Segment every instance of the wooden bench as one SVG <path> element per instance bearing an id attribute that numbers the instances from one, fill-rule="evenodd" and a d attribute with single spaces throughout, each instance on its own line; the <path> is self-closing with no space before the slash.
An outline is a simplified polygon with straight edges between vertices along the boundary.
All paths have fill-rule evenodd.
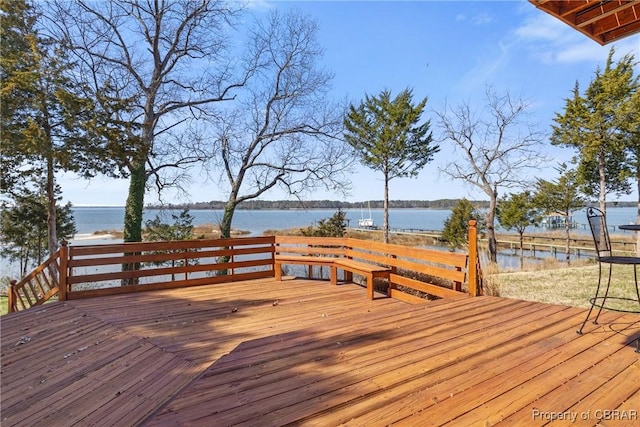
<path id="1" fill-rule="evenodd" d="M 391 268 L 383 266 L 356 261 L 344 258 L 338 258 L 333 261 L 331 267 L 330 280 L 332 285 L 337 285 L 337 273 L 338 269 L 361 275 L 366 278 L 367 288 L 367 294 L 370 300 L 374 298 L 374 289 L 373 282 L 375 278 L 383 278 L 388 279 L 391 271 Z"/>
<path id="2" fill-rule="evenodd" d="M 321 266 L 331 267 L 336 258 L 332 257 L 296 255 L 279 255 L 277 254 L 274 259 L 275 279 L 279 281 L 282 280 L 282 265 L 287 264 L 294 264 L 309 265 L 309 277 L 312 278 L 312 273 L 311 268 L 314 266 Z"/>
<path id="3" fill-rule="evenodd" d="M 456 253 L 431 249 L 405 246 L 351 238 L 330 238 L 287 236 L 276 236 L 274 254 L 275 276 L 277 280 L 282 280 L 281 265 L 288 264 L 309 264 L 309 276 L 312 276 L 312 266 L 330 267 L 330 282 L 335 285 L 338 281 L 338 270 L 344 271 L 344 281 L 350 282 L 354 273 L 366 278 L 368 296 L 372 299 L 374 295 L 374 279 L 379 278 L 386 279 L 388 283 L 387 296 L 411 303 L 423 303 L 427 301 L 424 294 L 441 298 L 454 297 L 467 294 L 473 296 L 482 295 L 482 281 L 480 268 L 478 262 L 476 220 L 469 220 L 469 253 Z M 466 282 L 468 290 L 463 293 L 463 286 Z"/>
<path id="4" fill-rule="evenodd" d="M 330 267 L 336 258 L 344 256 L 344 246 L 347 240 L 343 238 L 327 238 L 311 237 L 289 236 L 278 236 L 276 244 L 274 260 L 275 280 L 282 280 L 282 265 L 289 264 L 309 265 L 308 277 L 313 278 L 313 266 Z"/>

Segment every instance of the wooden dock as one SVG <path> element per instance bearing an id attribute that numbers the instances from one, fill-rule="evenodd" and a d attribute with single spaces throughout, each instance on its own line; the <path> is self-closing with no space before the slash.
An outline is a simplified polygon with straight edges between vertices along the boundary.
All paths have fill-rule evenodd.
<path id="1" fill-rule="evenodd" d="M 368 301 L 363 288 L 354 284 L 331 286 L 326 280 L 258 280 L 58 302 L 2 316 L 1 426 L 141 425 L 158 426 L 296 425 L 315 426 L 449 425 L 453 426 L 518 425 L 546 425 L 552 417 L 576 417 L 576 425 L 635 426 L 640 418 L 640 354 L 635 351 L 640 334 L 640 315 L 605 312 L 599 325 L 587 324 L 583 337 L 575 333 L 586 312 L 582 309 L 492 297 L 458 297 L 412 305 L 382 296 Z"/>

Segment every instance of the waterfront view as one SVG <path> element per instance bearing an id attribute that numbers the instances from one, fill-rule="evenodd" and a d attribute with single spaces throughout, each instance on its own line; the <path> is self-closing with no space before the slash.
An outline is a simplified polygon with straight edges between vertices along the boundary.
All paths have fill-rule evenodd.
<path id="1" fill-rule="evenodd" d="M 253 235 L 262 235 L 266 230 L 298 228 L 310 226 L 325 218 L 329 218 L 335 213 L 336 209 L 292 210 L 237 210 L 234 216 L 233 229 L 246 231 Z M 85 239 L 98 231 L 121 231 L 123 227 L 124 207 L 77 207 L 73 209 L 77 230 L 76 238 Z M 445 221 L 452 212 L 447 209 L 390 209 L 390 228 L 395 229 L 416 229 L 436 231 L 442 230 Z M 359 219 L 371 217 L 376 226 L 382 226 L 383 218 L 383 209 L 350 209 L 345 211 L 349 227 L 357 227 Z M 620 208 L 612 207 L 607 210 L 608 225 L 617 228 L 618 225 L 636 222 L 636 209 L 628 207 Z M 194 225 L 210 224 L 217 225 L 222 217 L 222 210 L 190 210 L 190 214 L 194 217 Z M 573 220 L 578 226 L 571 232 L 580 233 L 588 233 L 584 209 L 573 213 Z M 154 209 L 146 209 L 144 213 L 144 221 L 154 219 L 161 211 Z M 545 228 L 531 227 L 530 232 L 549 231 Z M 171 222 L 170 214 L 163 221 Z M 621 234 L 630 233 L 619 230 L 615 230 Z"/>
<path id="2" fill-rule="evenodd" d="M 270 230 L 294 229 L 307 227 L 332 216 L 337 209 L 314 209 L 306 210 L 290 209 L 286 210 L 237 210 L 234 216 L 233 229 L 248 232 L 250 236 L 259 236 Z M 70 245 L 105 244 L 118 242 L 122 239 L 107 236 L 107 232 L 118 232 L 123 230 L 124 207 L 74 207 L 73 212 L 78 233 L 70 241 Z M 390 228 L 396 230 L 418 230 L 441 231 L 447 218 L 452 214 L 449 209 L 390 209 Z M 632 232 L 617 229 L 618 225 L 631 223 L 635 223 L 635 207 L 614 208 L 607 209 L 608 224 L 613 235 L 632 236 Z M 360 219 L 371 217 L 375 226 L 381 227 L 383 220 L 383 209 L 345 209 L 348 227 L 357 227 Z M 222 216 L 222 210 L 193 209 L 189 213 L 194 217 L 193 226 L 209 224 L 215 227 Z M 577 227 L 571 230 L 572 235 L 579 235 L 589 239 L 589 232 L 586 222 L 586 213 L 582 210 L 574 213 L 573 220 Z M 506 250 L 499 253 L 499 264 L 507 268 L 516 268 L 520 259 L 512 251 Z M 170 211 L 161 211 L 157 209 L 146 209 L 144 213 L 144 221 L 151 220 L 160 214 L 165 222 L 172 222 Z M 19 269 L 5 260 L 0 260 L 2 275 L 17 277 Z M 548 232 L 549 228 L 531 227 L 526 233 Z M 552 255 L 545 252 L 539 252 L 535 255 L 539 261 Z M 505 233 L 504 229 L 498 228 L 498 232 Z"/>

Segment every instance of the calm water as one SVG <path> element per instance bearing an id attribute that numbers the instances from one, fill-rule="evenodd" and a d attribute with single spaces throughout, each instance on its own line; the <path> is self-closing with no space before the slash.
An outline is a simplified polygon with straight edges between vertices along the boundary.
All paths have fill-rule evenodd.
<path id="1" fill-rule="evenodd" d="M 233 229 L 249 231 L 252 235 L 260 235 L 266 230 L 305 227 L 312 225 L 323 219 L 330 218 L 335 212 L 334 208 L 325 210 L 237 210 L 234 216 Z M 124 207 L 78 207 L 73 209 L 79 236 L 102 230 L 123 230 Z M 442 230 L 444 222 L 451 214 L 451 210 L 417 209 L 390 209 L 390 228 L 411 229 Z M 617 227 L 622 224 L 635 223 L 636 208 L 608 208 L 607 213 L 608 225 Z M 190 210 L 191 214 L 194 218 L 194 225 L 208 224 L 218 224 L 222 216 L 222 210 Z M 357 226 L 358 218 L 369 218 L 369 209 L 362 210 L 345 210 L 350 226 Z M 574 212 L 574 221 L 582 225 L 575 232 L 586 232 L 586 215 L 584 211 Z M 371 209 L 371 215 L 376 225 L 381 226 L 383 222 L 383 209 Z M 160 212 L 157 210 L 144 210 L 144 221 L 152 219 Z M 173 222 L 168 214 L 163 220 L 168 223 Z M 532 232 L 540 229 L 531 228 Z"/>
<path id="2" fill-rule="evenodd" d="M 261 235 L 265 230 L 307 227 L 332 216 L 336 211 L 335 209 L 321 210 L 239 210 L 234 214 L 233 228 L 247 231 L 255 235 Z M 74 208 L 74 216 L 76 220 L 78 234 L 86 234 L 101 230 L 123 230 L 124 208 L 115 207 L 101 208 L 82 208 Z M 417 210 L 393 209 L 389 211 L 391 228 L 409 228 L 435 230 L 441 230 L 444 222 L 450 214 L 450 210 L 415 209 Z M 194 217 L 194 225 L 209 224 L 218 224 L 222 217 L 222 210 L 191 210 L 190 214 Z M 357 226 L 358 219 L 362 217 L 369 217 L 369 211 L 351 210 L 345 210 L 350 226 Z M 383 211 L 372 209 L 371 214 L 375 224 L 381 226 L 383 221 Z M 159 210 L 144 210 L 144 221 L 152 219 L 158 214 Z M 173 222 L 169 214 L 163 220 L 169 223 Z"/>

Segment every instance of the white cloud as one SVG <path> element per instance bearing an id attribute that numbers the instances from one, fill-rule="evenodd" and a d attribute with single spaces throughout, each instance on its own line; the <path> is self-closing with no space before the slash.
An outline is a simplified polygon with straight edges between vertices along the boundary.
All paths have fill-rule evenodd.
<path id="1" fill-rule="evenodd" d="M 527 42 L 538 42 L 542 41 L 559 42 L 566 42 L 573 38 L 574 34 L 569 31 L 570 29 L 567 25 L 547 14 L 534 10 L 535 14 L 526 19 L 522 25 L 515 30 L 516 37 L 522 41 Z"/>
<path id="2" fill-rule="evenodd" d="M 455 16 L 455 20 L 459 22 L 470 21 L 474 25 L 484 25 L 489 24 L 494 22 L 493 17 L 489 13 L 485 12 L 481 12 L 469 17 L 463 13 L 459 13 Z"/>
<path id="3" fill-rule="evenodd" d="M 611 45 L 602 46 L 581 33 L 573 29 L 568 25 L 553 17 L 538 10 L 527 12 L 528 16 L 514 32 L 515 42 L 525 47 L 531 56 L 543 64 L 555 64 L 601 63 L 606 59 Z M 640 48 L 637 36 L 633 36 L 628 39 L 624 39 L 614 44 L 617 54 L 631 53 L 638 55 Z"/>
<path id="4" fill-rule="evenodd" d="M 494 21 L 492 17 L 487 13 L 482 12 L 476 15 L 471 18 L 471 22 L 475 25 L 484 25 L 492 23 Z"/>

